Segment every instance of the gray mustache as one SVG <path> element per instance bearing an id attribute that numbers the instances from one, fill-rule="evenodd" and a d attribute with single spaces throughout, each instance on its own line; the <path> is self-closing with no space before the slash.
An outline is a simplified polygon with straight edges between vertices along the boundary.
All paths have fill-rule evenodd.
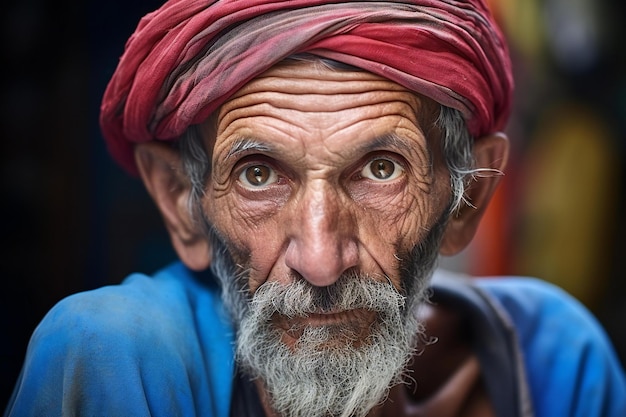
<path id="1" fill-rule="evenodd" d="M 396 290 L 392 284 L 386 281 L 381 282 L 366 274 L 352 273 L 346 273 L 336 282 L 330 286 L 324 287 L 315 287 L 303 279 L 298 279 L 289 284 L 282 284 L 275 282 L 269 282 L 260 286 L 252 297 L 251 304 L 261 309 L 267 318 L 276 313 L 289 317 L 304 317 L 310 314 L 338 312 L 355 309 L 365 309 L 373 311 L 387 311 L 391 308 L 405 308 L 405 297 Z"/>

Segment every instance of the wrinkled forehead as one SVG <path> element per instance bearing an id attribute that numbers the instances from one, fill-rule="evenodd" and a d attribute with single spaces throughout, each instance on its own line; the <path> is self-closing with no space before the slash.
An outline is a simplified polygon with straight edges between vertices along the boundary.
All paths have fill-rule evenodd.
<path id="1" fill-rule="evenodd" d="M 416 124 L 426 129 L 433 125 L 441 105 L 429 98 L 413 91 L 387 78 L 341 62 L 312 55 L 298 56 L 289 57 L 253 79 L 232 95 L 218 110 L 215 116 L 210 118 L 210 123 L 228 123 L 227 114 L 252 105 L 268 105 L 267 100 L 274 99 L 271 105 L 275 107 L 274 111 L 279 115 L 281 111 L 302 110 L 324 113 L 338 112 L 374 103 L 404 102 L 411 111 L 410 118 L 415 120 Z"/>

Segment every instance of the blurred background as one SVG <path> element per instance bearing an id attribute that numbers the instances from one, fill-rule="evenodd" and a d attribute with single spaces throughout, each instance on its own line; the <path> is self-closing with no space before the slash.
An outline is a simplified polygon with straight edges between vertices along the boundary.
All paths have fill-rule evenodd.
<path id="1" fill-rule="evenodd" d="M 62 298 L 73 293 L 119 282 L 133 271 L 152 272 L 175 258 L 160 218 L 139 181 L 129 177 L 109 160 L 97 123 L 101 95 L 139 18 L 160 4 L 154 0 L 110 0 L 98 2 L 75 0 L 10 0 L 4 3 L 1 23 L 3 70 L 0 93 L 3 150 L 1 154 L 2 235 L 0 309 L 0 406 L 3 410 L 17 378 L 31 333 L 47 311 Z M 626 197 L 626 91 L 625 4 L 620 0 L 490 0 L 490 4 L 510 42 L 516 73 L 515 111 L 507 132 L 514 146 L 509 169 L 473 244 L 460 255 L 442 260 L 443 266 L 484 276 L 508 274 L 538 276 L 565 288 L 589 308 L 606 328 L 624 364 L 626 359 L 626 219 L 622 210 Z"/>

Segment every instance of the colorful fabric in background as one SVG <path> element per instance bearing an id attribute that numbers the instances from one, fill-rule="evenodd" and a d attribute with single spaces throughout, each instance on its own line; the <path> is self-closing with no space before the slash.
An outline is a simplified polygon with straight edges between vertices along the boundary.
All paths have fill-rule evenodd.
<path id="1" fill-rule="evenodd" d="M 586 105 L 566 102 L 544 113 L 525 157 L 524 169 L 522 173 L 521 206 L 520 216 L 524 226 L 518 233 L 518 246 L 513 267 L 522 274 L 532 273 L 537 274 L 567 290 L 588 306 L 596 306 L 600 304 L 607 288 L 610 271 L 607 256 L 613 244 L 610 237 L 615 217 L 619 214 L 617 195 L 619 173 L 615 142 L 604 120 Z"/>
<path id="2" fill-rule="evenodd" d="M 503 129 L 510 112 L 513 83 L 507 47 L 495 22 L 486 20 L 476 10 L 486 10 L 483 0 L 449 1 L 418 0 L 411 2 L 376 1 L 335 2 L 315 0 L 268 1 L 250 0 L 243 9 L 240 1 L 173 0 L 142 19 L 128 44 L 102 100 L 101 126 L 113 157 L 129 172 L 136 173 L 132 151 L 133 143 L 152 140 L 171 140 L 180 136 L 190 125 L 202 122 L 230 96 L 247 82 L 287 56 L 307 52 L 353 65 L 385 77 L 463 113 L 471 133 L 477 137 Z"/>
<path id="3" fill-rule="evenodd" d="M 572 2 L 557 0 L 488 0 L 489 6 L 509 41 L 515 74 L 516 92 L 511 121 L 507 129 L 513 148 L 504 179 L 490 205 L 473 242 L 462 257 L 445 262 L 454 269 L 485 276 L 515 274 L 536 276 L 559 286 L 577 298 L 600 317 L 615 343 L 622 361 L 626 361 L 626 334 L 623 323 L 626 318 L 624 267 L 624 221 L 619 209 L 624 203 L 626 110 L 625 102 L 626 82 L 623 69 L 617 63 L 623 60 L 623 4 L 616 1 L 601 2 L 586 0 Z"/>

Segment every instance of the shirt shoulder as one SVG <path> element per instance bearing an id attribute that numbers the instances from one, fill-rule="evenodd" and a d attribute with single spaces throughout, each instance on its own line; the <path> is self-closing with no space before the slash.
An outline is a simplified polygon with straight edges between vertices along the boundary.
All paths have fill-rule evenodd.
<path id="1" fill-rule="evenodd" d="M 118 285 L 112 285 L 72 295 L 62 300 L 50 310 L 33 333 L 24 364 L 6 415 L 60 415 L 64 413 L 87 415 L 199 415 L 223 415 L 227 408 L 215 398 L 230 398 L 230 380 L 232 376 L 232 328 L 222 306 L 218 287 L 205 277 L 198 277 L 177 262 L 151 276 L 134 273 Z"/>
<path id="2" fill-rule="evenodd" d="M 522 353 L 536 416 L 622 417 L 626 415 L 626 377 L 609 338 L 600 324 L 587 308 L 561 288 L 540 279 L 523 277 L 475 278 L 475 285 L 489 297 L 510 319 L 514 327 Z"/>

